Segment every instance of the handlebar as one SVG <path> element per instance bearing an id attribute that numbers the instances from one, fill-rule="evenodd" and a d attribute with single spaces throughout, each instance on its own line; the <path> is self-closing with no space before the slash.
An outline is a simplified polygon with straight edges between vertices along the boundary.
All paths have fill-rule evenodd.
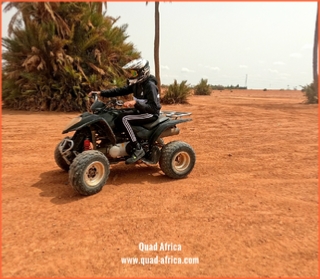
<path id="1" fill-rule="evenodd" d="M 111 108 L 115 108 L 117 106 L 123 106 L 124 102 L 121 100 L 116 99 L 118 98 L 110 98 L 112 99 L 105 103 L 105 106 Z M 91 107 L 91 110 L 96 109 L 97 106 L 99 106 L 98 103 L 100 102 L 101 104 L 101 101 L 99 101 L 99 94 L 93 91 L 89 97 L 90 99 L 91 97 L 94 101 Z"/>
<path id="2" fill-rule="evenodd" d="M 124 102 L 121 100 L 117 100 L 117 98 L 115 102 L 117 106 L 123 106 Z"/>
<path id="3" fill-rule="evenodd" d="M 94 101 L 98 100 L 98 93 L 93 93 L 95 92 L 91 93 L 90 99 L 91 97 L 92 99 L 93 97 Z"/>

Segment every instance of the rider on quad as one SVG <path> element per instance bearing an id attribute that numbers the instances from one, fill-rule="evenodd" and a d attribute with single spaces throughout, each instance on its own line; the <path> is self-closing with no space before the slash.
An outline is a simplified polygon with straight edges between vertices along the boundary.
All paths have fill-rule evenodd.
<path id="1" fill-rule="evenodd" d="M 133 146 L 131 157 L 126 160 L 126 164 L 130 164 L 134 163 L 140 159 L 145 155 L 145 152 L 138 141 L 131 127 L 131 125 L 137 126 L 146 124 L 154 121 L 158 119 L 161 108 L 156 78 L 150 74 L 149 62 L 144 59 L 140 58 L 131 61 L 122 67 L 128 72 L 129 77 L 127 81 L 127 86 L 108 90 L 96 91 L 92 91 L 88 94 L 96 93 L 99 94 L 103 97 L 112 97 L 128 95 L 133 93 L 133 100 L 125 102 L 124 106 L 132 109 L 133 110 L 128 110 L 120 114 L 115 121 L 116 127 L 124 130 L 131 141 Z"/>

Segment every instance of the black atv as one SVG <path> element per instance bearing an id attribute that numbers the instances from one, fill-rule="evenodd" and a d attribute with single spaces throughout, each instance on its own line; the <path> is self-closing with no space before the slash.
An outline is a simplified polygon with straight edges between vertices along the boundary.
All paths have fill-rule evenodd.
<path id="1" fill-rule="evenodd" d="M 132 148 L 129 139 L 123 131 L 119 131 L 115 125 L 114 121 L 118 114 L 128 109 L 121 108 L 123 102 L 114 98 L 105 103 L 99 100 L 97 94 L 92 94 L 94 101 L 90 109 L 92 113 L 86 112 L 71 120 L 62 133 L 75 132 L 72 137 L 66 137 L 58 144 L 54 152 L 54 157 L 57 164 L 62 170 L 69 171 L 69 180 L 73 188 L 82 195 L 92 195 L 98 193 L 106 183 L 110 172 L 110 164 L 122 162 L 129 158 Z M 159 163 L 161 170 L 169 177 L 176 179 L 184 178 L 191 172 L 195 164 L 196 158 L 193 148 L 187 143 L 180 141 L 173 141 L 165 144 L 162 138 L 179 134 L 180 130 L 176 126 L 177 124 L 193 120 L 189 118 L 181 118 L 192 113 L 162 111 L 158 119 L 154 122 L 141 126 L 132 126 L 137 139 L 144 150 L 146 155 L 140 160 L 147 164 L 155 164 Z"/>

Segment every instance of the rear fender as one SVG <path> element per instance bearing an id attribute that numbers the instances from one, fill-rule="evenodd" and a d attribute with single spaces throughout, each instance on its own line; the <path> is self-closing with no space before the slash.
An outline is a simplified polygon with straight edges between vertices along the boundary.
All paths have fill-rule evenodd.
<path id="1" fill-rule="evenodd" d="M 170 128 L 172 128 L 176 125 L 182 123 L 192 121 L 192 119 L 179 119 L 175 120 L 170 120 L 163 123 L 159 125 L 152 135 L 149 140 L 149 144 L 154 144 L 154 143 L 164 131 Z"/>

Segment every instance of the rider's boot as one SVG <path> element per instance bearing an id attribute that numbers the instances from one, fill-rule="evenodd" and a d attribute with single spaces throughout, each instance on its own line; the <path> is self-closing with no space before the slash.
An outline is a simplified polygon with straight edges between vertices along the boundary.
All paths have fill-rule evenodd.
<path id="1" fill-rule="evenodd" d="M 141 146 L 138 142 L 134 142 L 133 144 L 134 146 L 133 151 L 131 157 L 126 160 L 126 164 L 131 164 L 136 162 L 142 158 L 145 154 L 145 152 Z"/>

